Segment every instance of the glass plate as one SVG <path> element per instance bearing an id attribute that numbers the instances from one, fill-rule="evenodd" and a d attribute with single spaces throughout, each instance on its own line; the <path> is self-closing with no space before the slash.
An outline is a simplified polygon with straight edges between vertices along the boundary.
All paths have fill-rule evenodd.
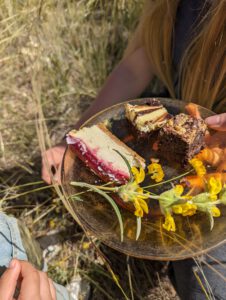
<path id="1" fill-rule="evenodd" d="M 205 214 L 199 213 L 191 217 L 174 216 L 177 229 L 175 233 L 165 231 L 162 227 L 164 219 L 159 210 L 157 201 L 151 201 L 151 217 L 142 220 L 142 230 L 139 239 L 135 241 L 136 229 L 136 219 L 134 215 L 124 208 L 120 207 L 124 225 L 124 241 L 120 242 L 120 232 L 117 218 L 111 206 L 100 196 L 94 193 L 89 192 L 82 196 L 84 201 L 75 201 L 70 200 L 70 206 L 80 222 L 90 234 L 94 236 L 109 246 L 119 251 L 129 255 L 141 258 L 156 260 L 176 260 L 188 258 L 202 253 L 218 245 L 224 241 L 226 237 L 226 206 L 221 207 L 221 217 L 215 219 L 215 225 L 211 232 L 208 218 Z M 125 102 L 113 106 L 102 111 L 87 121 L 83 126 L 90 126 L 108 120 L 112 132 L 142 156 L 146 158 L 148 164 L 150 157 L 156 156 L 156 152 L 152 152 L 151 144 L 153 140 L 141 144 L 128 137 L 131 136 L 131 131 L 125 118 L 124 107 Z M 66 193 L 69 196 L 79 191 L 76 188 L 70 185 L 70 181 L 83 181 L 89 183 L 101 183 L 97 176 L 87 169 L 82 162 L 78 159 L 73 151 L 68 147 L 64 156 L 62 171 L 62 183 Z M 186 112 L 186 102 L 163 98 L 158 98 L 167 109 L 170 114 L 175 115 L 182 112 Z M 181 174 L 185 171 L 177 165 L 171 164 L 161 159 L 162 164 L 166 175 L 164 180 L 174 177 Z M 212 132 L 213 139 L 214 143 L 219 146 L 226 147 L 226 137 L 225 133 Z M 201 116 L 205 118 L 214 114 L 214 113 L 202 107 L 198 106 Z M 171 187 L 171 184 L 158 187 L 154 192 L 159 193 Z M 141 104 L 146 102 L 147 98 L 133 100 L 127 102 L 135 104 Z"/>

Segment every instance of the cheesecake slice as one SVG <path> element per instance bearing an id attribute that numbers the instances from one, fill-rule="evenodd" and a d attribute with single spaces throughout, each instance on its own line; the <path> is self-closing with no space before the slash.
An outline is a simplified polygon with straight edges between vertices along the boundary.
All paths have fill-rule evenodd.
<path id="1" fill-rule="evenodd" d="M 132 125 L 133 127 L 136 131 L 139 137 L 146 137 L 153 132 L 154 132 L 162 127 L 167 121 L 170 117 L 170 115 L 167 111 L 165 107 L 162 105 L 158 99 L 150 99 L 143 105 L 135 105 L 129 104 L 129 103 L 125 105 L 125 111 L 126 117 Z"/>
<path id="2" fill-rule="evenodd" d="M 122 184 L 126 183 L 130 178 L 130 174 L 127 165 L 123 159 L 116 151 L 122 154 L 128 161 L 131 167 L 135 166 L 145 168 L 145 160 L 115 136 L 107 129 L 105 125 L 101 123 L 101 124 L 90 126 L 92 127 L 85 127 L 77 131 L 75 130 L 70 131 L 67 136 L 67 142 L 80 159 L 85 163 L 87 167 L 91 170 L 103 180 L 106 182 L 112 181 L 117 183 Z"/>

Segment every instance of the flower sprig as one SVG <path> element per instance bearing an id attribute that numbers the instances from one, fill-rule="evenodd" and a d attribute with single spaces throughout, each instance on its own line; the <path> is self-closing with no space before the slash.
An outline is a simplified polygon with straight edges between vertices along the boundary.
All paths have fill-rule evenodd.
<path id="1" fill-rule="evenodd" d="M 176 231 L 175 220 L 174 222 L 173 214 L 178 214 L 184 216 L 191 216 L 195 214 L 199 211 L 206 213 L 208 215 L 210 222 L 210 229 L 212 230 L 214 223 L 214 218 L 221 215 L 220 209 L 216 205 L 222 204 L 226 204 L 226 187 L 223 188 L 220 180 L 213 177 L 210 177 L 207 184 L 207 191 L 199 194 L 193 197 L 189 195 L 183 195 L 184 189 L 182 185 L 177 185 L 173 188 L 157 196 L 150 196 L 154 199 L 159 200 L 160 207 L 162 211 L 165 216 L 165 223 L 163 224 L 163 228 L 169 231 Z"/>
<path id="2" fill-rule="evenodd" d="M 132 167 L 131 169 L 133 176 L 133 180 L 130 182 L 118 188 L 118 193 L 121 199 L 126 203 L 131 203 L 133 204 L 135 209 L 134 214 L 135 216 L 139 217 L 143 217 L 145 212 L 147 215 L 149 210 L 148 207 L 147 203 L 145 200 L 149 198 L 150 194 L 149 192 L 144 192 L 143 188 L 139 185 L 139 184 L 143 182 L 145 178 L 145 173 L 144 169 L 140 167 L 139 169 L 135 167 Z"/>
<path id="3" fill-rule="evenodd" d="M 141 221 L 144 216 L 149 214 L 148 199 L 155 199 L 159 201 L 160 209 L 165 217 L 165 221 L 162 225 L 165 230 L 175 232 L 176 228 L 175 220 L 173 215 L 180 215 L 184 217 L 188 216 L 189 217 L 195 215 L 198 211 L 205 213 L 209 218 L 211 231 L 214 225 L 214 218 L 222 215 L 217 205 L 222 204 L 226 205 L 226 184 L 222 185 L 221 178 L 211 176 L 206 178 L 206 169 L 202 161 L 195 157 L 189 161 L 190 164 L 197 175 L 203 181 L 206 188 L 204 192 L 193 196 L 189 193 L 185 194 L 184 186 L 180 184 L 175 185 L 170 189 L 158 195 L 152 193 L 146 190 L 160 184 L 161 185 L 175 181 L 191 172 L 190 170 L 183 174 L 173 178 L 163 181 L 164 175 L 165 177 L 164 171 L 159 161 L 152 160 L 151 164 L 148 167 L 148 174 L 146 174 L 144 168 L 140 167 L 130 166 L 129 163 L 123 155 L 117 151 L 116 151 L 123 159 L 128 168 L 130 176 L 126 184 L 116 186 L 114 182 L 112 182 L 99 186 L 78 182 L 73 182 L 70 184 L 80 187 L 86 188 L 85 192 L 81 192 L 73 195 L 73 199 L 79 200 L 81 201 L 80 195 L 86 192 L 91 191 L 98 193 L 110 203 L 114 210 L 118 219 L 121 235 L 121 239 L 123 242 L 123 221 L 120 211 L 115 202 L 112 194 L 117 194 L 123 202 L 133 207 L 133 213 L 137 220 L 137 228 L 136 239 L 138 239 L 141 231 Z M 147 175 L 157 183 L 144 187 L 141 186 Z"/>

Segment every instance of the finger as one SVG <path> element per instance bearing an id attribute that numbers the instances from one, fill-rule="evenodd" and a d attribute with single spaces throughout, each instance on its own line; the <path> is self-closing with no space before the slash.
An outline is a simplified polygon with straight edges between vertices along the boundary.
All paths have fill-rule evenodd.
<path id="1" fill-rule="evenodd" d="M 48 280 L 49 282 L 51 295 L 53 300 L 54 300 L 58 299 L 56 297 L 56 290 L 51 279 L 49 277 Z"/>
<path id="2" fill-rule="evenodd" d="M 4 273 L 0 279 L 0 299 L 8 300 L 12 300 L 14 295 L 17 283 L 18 278 L 20 273 L 21 267 L 19 261 L 18 261 L 15 259 L 13 259 L 10 264 L 9 267 Z"/>
<path id="3" fill-rule="evenodd" d="M 53 165 L 57 167 L 61 162 L 65 151 L 65 146 L 58 146 L 51 148 L 44 152 L 42 154 L 43 161 L 41 162 L 47 162 L 50 164 L 48 165 Z"/>
<path id="4" fill-rule="evenodd" d="M 38 272 L 30 263 L 23 261 L 21 261 L 21 287 L 19 296 L 19 300 L 41 300 L 40 293 L 40 277 Z"/>
<path id="5" fill-rule="evenodd" d="M 55 171 L 56 169 L 57 171 L 59 164 L 56 164 L 52 159 L 48 159 L 47 157 L 47 160 L 43 158 L 42 161 L 42 179 L 48 183 L 49 184 L 50 184 L 52 180 L 51 180 L 53 175 L 54 175 L 52 171 L 52 169 L 53 167 Z"/>
<path id="6" fill-rule="evenodd" d="M 40 290 L 41 300 L 53 300 L 53 298 L 51 294 L 50 286 L 47 274 L 43 272 L 39 272 L 40 282 Z"/>
<path id="7" fill-rule="evenodd" d="M 51 184 L 53 175 L 57 171 L 62 159 L 63 153 L 61 148 L 59 147 L 55 147 L 53 148 L 48 150 L 42 154 L 42 178 L 47 184 Z M 55 172 L 52 172 L 52 170 L 54 167 Z"/>
<path id="8" fill-rule="evenodd" d="M 44 168 L 43 166 L 42 171 L 42 178 L 47 184 L 51 184 L 52 182 L 60 184 L 61 182 L 61 163 L 54 171 L 53 173 L 52 169 L 50 172 L 46 167 Z"/>
<path id="9" fill-rule="evenodd" d="M 41 175 L 43 180 L 48 184 L 51 184 L 51 177 L 50 173 L 46 167 L 46 166 L 43 165 L 42 170 L 42 175 Z"/>
<path id="10" fill-rule="evenodd" d="M 59 184 L 61 183 L 61 163 L 57 170 L 55 175 L 54 176 L 54 181 Z"/>
<path id="11" fill-rule="evenodd" d="M 208 126 L 216 130 L 222 131 L 226 131 L 226 113 L 221 113 L 223 114 L 220 114 L 206 118 L 206 120 L 205 121 Z"/>

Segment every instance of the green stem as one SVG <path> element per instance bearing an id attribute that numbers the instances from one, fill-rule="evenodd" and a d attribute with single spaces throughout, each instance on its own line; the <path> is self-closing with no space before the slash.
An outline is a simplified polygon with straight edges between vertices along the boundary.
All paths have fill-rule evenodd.
<path id="1" fill-rule="evenodd" d="M 150 194 L 150 195 L 154 194 L 152 195 L 156 195 L 156 194 L 150 191 L 143 189 L 143 191 Z"/>
<path id="2" fill-rule="evenodd" d="M 105 198 L 111 205 L 115 212 L 119 222 L 119 224 L 121 235 L 121 241 L 123 241 L 123 231 L 124 233 L 123 223 L 120 211 L 114 200 L 108 195 L 103 191 L 98 188 L 97 189 L 95 185 L 87 184 L 89 183 L 79 182 L 71 182 L 71 185 L 80 187 L 85 188 L 91 189 L 93 191 L 99 194 Z"/>
<path id="3" fill-rule="evenodd" d="M 194 169 L 190 170 L 182 174 L 172 178 L 168 180 L 164 181 L 158 183 L 143 187 L 141 187 L 145 189 L 149 188 L 154 187 L 168 183 L 178 179 L 185 176 L 189 174 L 193 171 L 193 170 Z"/>
<path id="4" fill-rule="evenodd" d="M 50 186 L 46 186 L 35 189 L 25 192 L 9 197 L 5 198 L 0 199 L 2 200 L 11 200 L 25 195 L 36 192 L 47 189 L 54 187 L 53 185 L 48 185 Z"/>
<path id="5" fill-rule="evenodd" d="M 157 195 L 151 195 L 150 198 L 159 200 L 160 198 L 166 200 L 166 198 L 163 198 Z"/>
<path id="6" fill-rule="evenodd" d="M 90 185 L 100 190 L 107 191 L 115 193 L 119 192 L 118 191 L 119 187 L 105 187 L 110 184 L 111 184 L 111 182 L 107 182 L 109 183 L 106 183 L 102 185 Z M 76 196 L 92 191 L 92 189 L 90 189 L 84 192 L 81 192 L 74 195 L 75 196 Z M 71 185 L 75 185 L 73 181 L 72 180 Z"/>
<path id="7" fill-rule="evenodd" d="M 94 185 L 96 189 L 97 188 L 101 190 L 104 190 L 114 192 L 118 192 L 119 188 L 117 187 L 110 187 L 98 186 Z"/>
<path id="8" fill-rule="evenodd" d="M 12 186 L 4 190 L 0 191 L 0 193 L 5 193 L 9 191 L 15 191 L 13 190 L 18 189 L 22 187 L 26 187 L 32 185 L 38 185 L 44 183 L 44 181 L 37 181 L 35 182 L 30 182 L 25 184 L 14 186 Z"/>

